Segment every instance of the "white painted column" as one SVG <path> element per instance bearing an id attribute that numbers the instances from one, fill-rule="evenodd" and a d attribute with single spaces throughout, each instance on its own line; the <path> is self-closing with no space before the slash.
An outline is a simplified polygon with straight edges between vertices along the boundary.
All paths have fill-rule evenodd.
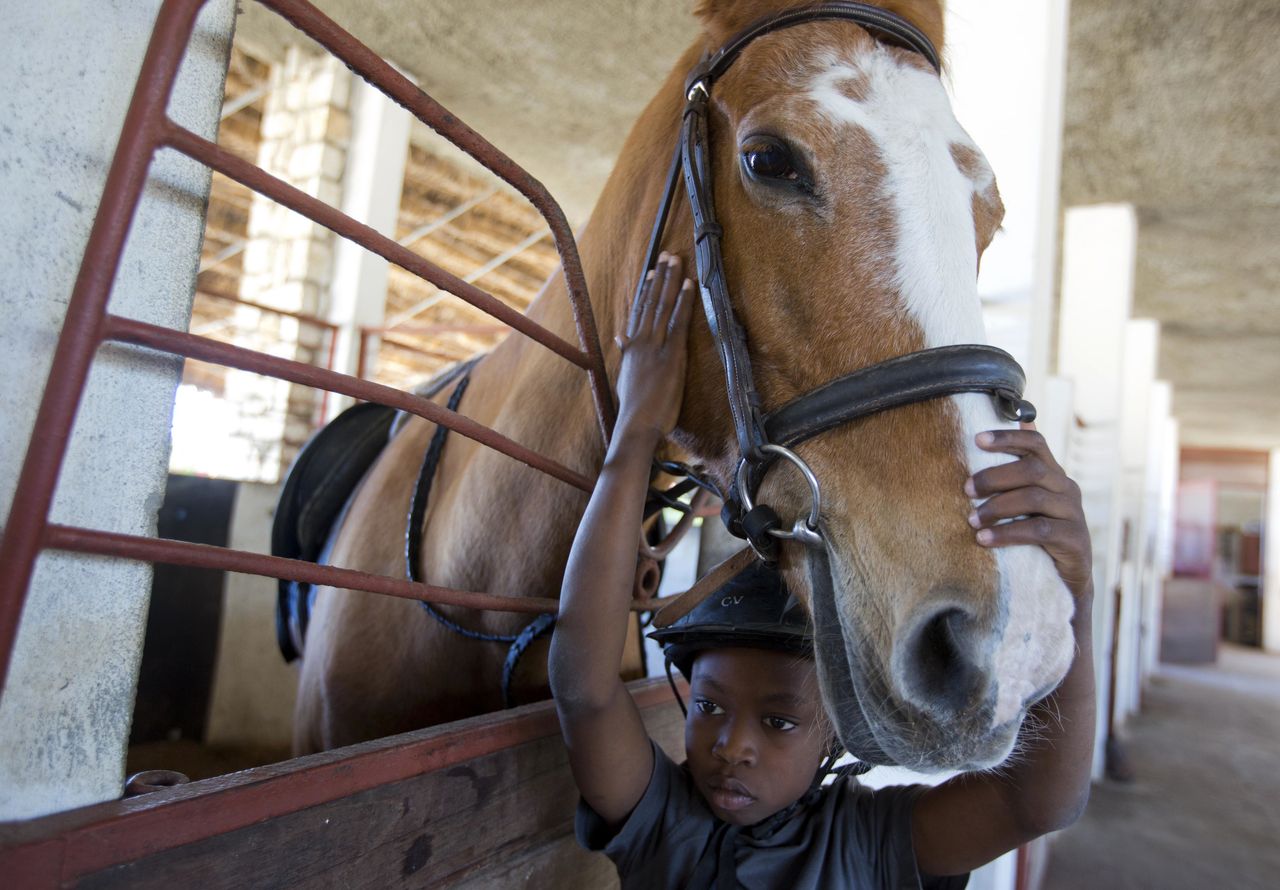
<path id="1" fill-rule="evenodd" d="M 1136 217 L 1130 205 L 1101 205 L 1068 209 L 1065 216 L 1057 372 L 1075 385 L 1075 412 L 1084 425 L 1075 430 L 1067 470 L 1080 484 L 1094 549 L 1094 649 L 1100 715 L 1106 715 L 1111 705 L 1108 695 L 1115 587 L 1120 577 L 1120 537 L 1122 529 L 1120 422 L 1120 393 L 1125 327 L 1132 303 L 1133 271 L 1136 240 Z M 1100 716 L 1095 754 L 1095 774 L 1100 776 L 1106 719 Z"/>
<path id="2" fill-rule="evenodd" d="M 87 4 L 76 0 L 5 5 L 6 52 L 0 54 L 0 122 L 0 280 L 0 356 L 0 516 L 7 514 L 59 330 L 160 1 Z M 0 708 L 0 820 L 23 819 L 120 797 L 149 597 L 151 567 L 140 563 L 50 552 L 40 558 L 27 599 Z M 53 521 L 153 536 L 167 473 L 170 419 L 182 361 L 110 346 L 100 351 L 80 409 L 52 511 Z M 110 305 L 115 313 L 180 330 L 188 327 L 210 178 L 209 170 L 172 152 L 160 152 L 151 167 L 150 179 L 130 234 Z M 235 0 L 215 0 L 204 7 L 169 106 L 171 118 L 211 140 L 216 134 L 235 12 Z"/>
<path id="3" fill-rule="evenodd" d="M 1009 351 L 1027 372 L 1027 396 L 1036 404 L 1055 438 L 1071 426 L 1070 382 L 1049 383 L 1059 199 L 1059 177 L 1065 66 L 1067 0 L 1028 3 L 1023 0 L 950 0 L 945 4 L 949 85 L 956 115 L 992 164 L 1006 210 L 1003 226 L 982 258 L 978 283 L 988 342 Z M 983 890 L 1001 890 L 1014 887 L 1015 858 L 1012 853 L 973 873 L 971 886 Z"/>
<path id="4" fill-rule="evenodd" d="M 1146 532 L 1143 554 L 1143 610 L 1141 620 L 1141 640 L 1140 680 L 1143 684 L 1158 667 L 1164 582 L 1167 578 L 1165 555 L 1171 531 L 1168 507 L 1172 502 L 1175 479 L 1168 473 L 1171 459 L 1176 465 L 1177 451 L 1169 448 L 1168 436 L 1172 399 L 1172 386 L 1165 380 L 1156 380 L 1152 383 L 1148 422 L 1149 436 L 1146 468 L 1144 504 Z"/>
<path id="5" fill-rule="evenodd" d="M 1076 413 L 1084 425 L 1082 437 L 1089 442 L 1088 455 L 1077 468 L 1079 481 L 1085 490 L 1085 510 L 1095 531 L 1095 583 L 1102 597 L 1119 579 L 1119 527 L 1121 446 L 1120 433 L 1121 391 L 1126 326 L 1132 301 L 1133 264 L 1136 241 L 1136 220 L 1131 205 L 1101 205 L 1068 209 L 1065 217 L 1061 314 L 1059 326 L 1058 373 L 1074 381 Z"/>
<path id="6" fill-rule="evenodd" d="M 1128 539 L 1123 548 L 1120 582 L 1122 594 L 1118 683 L 1116 708 L 1118 717 L 1127 717 L 1138 709 L 1140 699 L 1143 655 L 1143 616 L 1145 612 L 1147 554 L 1155 519 L 1148 509 L 1147 497 L 1152 401 L 1159 341 L 1159 323 L 1152 319 L 1131 319 L 1125 324 L 1120 417 L 1121 454 L 1122 519 L 1128 530 Z"/>
<path id="7" fill-rule="evenodd" d="M 1161 579 L 1169 579 L 1173 573 L 1173 550 L 1176 527 L 1176 508 L 1178 483 L 1180 472 L 1180 429 L 1178 420 L 1170 416 L 1165 419 L 1165 432 L 1163 438 L 1164 455 L 1161 462 L 1160 499 L 1160 515 L 1159 538 L 1157 546 L 1157 564 Z"/>
<path id="8" fill-rule="evenodd" d="M 1037 410 L 1036 428 L 1044 437 L 1051 452 L 1065 468 L 1069 464 L 1076 423 L 1074 385 L 1071 379 L 1057 375 L 1046 378 L 1041 387 L 1039 399 L 1035 403 Z"/>
<path id="9" fill-rule="evenodd" d="M 1263 531 L 1264 539 L 1263 544 L 1262 633 L 1264 650 L 1280 654 L 1280 449 L 1272 449 L 1269 457 L 1267 490 Z"/>
<path id="10" fill-rule="evenodd" d="M 356 78 L 352 88 L 352 138 L 348 151 L 341 211 L 394 239 L 409 146 L 412 115 L 375 88 Z M 327 319 L 339 326 L 333 369 L 350 375 L 357 372 L 361 326 L 378 327 L 384 320 L 388 278 L 388 261 L 352 242 L 339 239 L 335 250 L 334 269 L 326 311 Z M 352 402 L 348 397 L 330 396 L 327 419 L 332 418 Z"/>
<path id="11" fill-rule="evenodd" d="M 1044 400 L 1050 360 L 1052 325 L 1055 312 L 1055 277 L 1059 211 L 1059 184 L 1068 0 L 1028 3 L 1023 0 L 947 0 L 946 7 L 948 73 L 956 116 L 987 156 L 995 172 L 1006 210 L 1005 223 L 982 259 L 979 287 L 990 341 L 1012 353 L 1028 372 L 1028 396 L 1038 405 Z"/>

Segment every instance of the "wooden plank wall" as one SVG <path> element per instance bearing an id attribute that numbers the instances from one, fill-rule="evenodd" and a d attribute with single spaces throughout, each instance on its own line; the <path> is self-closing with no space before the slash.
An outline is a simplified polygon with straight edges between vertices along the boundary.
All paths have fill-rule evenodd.
<path id="1" fill-rule="evenodd" d="M 605 857 L 580 850 L 571 836 L 577 796 L 550 701 L 505 714 L 491 715 L 349 749 L 249 771 L 156 794 L 172 796 L 172 801 L 121 801 L 18 825 L 0 826 L 0 870 L 23 887 L 138 888 L 449 887 L 616 888 L 615 870 Z M 661 680 L 631 684 L 651 735 L 676 758 L 683 752 L 682 717 Z M 331 784 L 334 794 L 301 808 L 274 797 L 313 794 L 316 785 Z M 376 779 L 404 767 L 405 777 L 349 792 L 361 771 Z M 281 812 L 255 820 L 254 806 Z M 169 826 L 182 819 L 202 821 L 203 825 Z M 412 769 L 415 759 L 427 769 Z"/>

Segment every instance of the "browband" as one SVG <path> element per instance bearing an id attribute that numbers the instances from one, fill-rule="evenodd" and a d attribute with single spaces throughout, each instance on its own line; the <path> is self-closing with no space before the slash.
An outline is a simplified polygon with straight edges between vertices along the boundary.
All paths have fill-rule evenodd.
<path id="1" fill-rule="evenodd" d="M 931 41 L 919 28 L 896 14 L 882 8 L 863 3 L 836 1 L 785 10 L 757 20 L 732 37 L 716 52 L 693 69 L 686 80 L 686 96 L 700 81 L 709 93 L 711 83 L 727 70 L 746 46 L 758 37 L 771 32 L 819 20 L 844 19 L 856 23 L 883 41 L 909 49 L 924 57 L 937 73 L 941 73 L 941 60 Z"/>

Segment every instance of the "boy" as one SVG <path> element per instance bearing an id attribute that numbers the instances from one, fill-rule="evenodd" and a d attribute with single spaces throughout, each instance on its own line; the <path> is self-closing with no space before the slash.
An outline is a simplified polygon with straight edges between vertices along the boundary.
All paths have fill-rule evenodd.
<path id="1" fill-rule="evenodd" d="M 786 887 L 795 888 L 963 886 L 967 872 L 1040 835 L 1073 823 L 1087 800 L 1094 728 L 1089 542 L 1077 489 L 1053 460 L 1039 434 L 1025 429 L 980 434 L 979 446 L 1018 455 L 1020 460 L 978 473 L 966 483 L 967 496 L 989 498 L 970 518 L 979 546 L 1042 543 L 1077 601 L 1073 628 L 1078 654 L 1059 690 L 1035 708 L 1042 730 L 1017 759 L 994 772 L 961 775 L 936 787 L 916 786 L 871 791 L 846 778 L 823 790 L 818 784 L 835 745 L 818 696 L 807 623 L 790 605 L 775 574 L 758 568 L 733 580 L 734 595 L 714 597 L 664 632 L 668 655 L 692 682 L 686 727 L 686 765 L 678 768 L 648 739 L 638 712 L 618 676 L 641 517 L 654 447 L 675 425 L 683 386 L 686 336 L 695 297 L 676 260 L 665 255 L 642 289 L 631 314 L 618 382 L 620 413 L 612 443 L 570 555 L 550 657 L 550 678 L 576 783 L 580 789 L 579 839 L 591 849 L 603 849 L 618 867 L 624 888 Z M 757 612 L 714 615 L 717 605 L 753 601 Z"/>

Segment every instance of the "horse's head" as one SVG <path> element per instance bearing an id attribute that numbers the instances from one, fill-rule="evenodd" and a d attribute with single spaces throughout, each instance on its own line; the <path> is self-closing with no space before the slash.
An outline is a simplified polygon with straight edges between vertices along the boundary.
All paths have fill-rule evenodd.
<path id="1" fill-rule="evenodd" d="M 983 341 L 983 329 L 976 285 L 978 261 L 1004 213 L 991 169 L 954 117 L 939 76 L 920 54 L 881 41 L 850 21 L 815 21 L 764 34 L 746 46 L 709 93 L 709 139 L 716 214 L 722 224 L 725 273 L 735 312 L 744 327 L 760 401 L 766 412 L 860 367 L 926 348 Z M 991 766 L 1007 756 L 1027 707 L 1058 684 L 1070 661 L 1072 600 L 1044 551 L 1029 546 L 986 552 L 975 543 L 963 484 L 970 474 L 1002 459 L 976 449 L 974 435 L 1003 425 L 988 396 L 971 393 L 917 403 L 846 423 L 796 447 L 821 484 L 826 557 L 799 542 L 782 546 L 780 561 L 789 586 L 810 603 L 817 635 L 817 656 L 825 701 L 845 743 L 865 758 L 929 769 Z M 677 441 L 724 484 L 730 483 L 740 451 L 725 401 L 725 378 L 705 318 L 697 318 L 691 338 L 690 371 Z M 808 488 L 792 468 L 778 463 L 767 473 L 757 495 L 787 522 L 809 510 Z M 782 3 L 706 1 L 699 8 L 711 49 L 748 23 Z M 941 44 L 940 3 L 885 3 Z"/>

